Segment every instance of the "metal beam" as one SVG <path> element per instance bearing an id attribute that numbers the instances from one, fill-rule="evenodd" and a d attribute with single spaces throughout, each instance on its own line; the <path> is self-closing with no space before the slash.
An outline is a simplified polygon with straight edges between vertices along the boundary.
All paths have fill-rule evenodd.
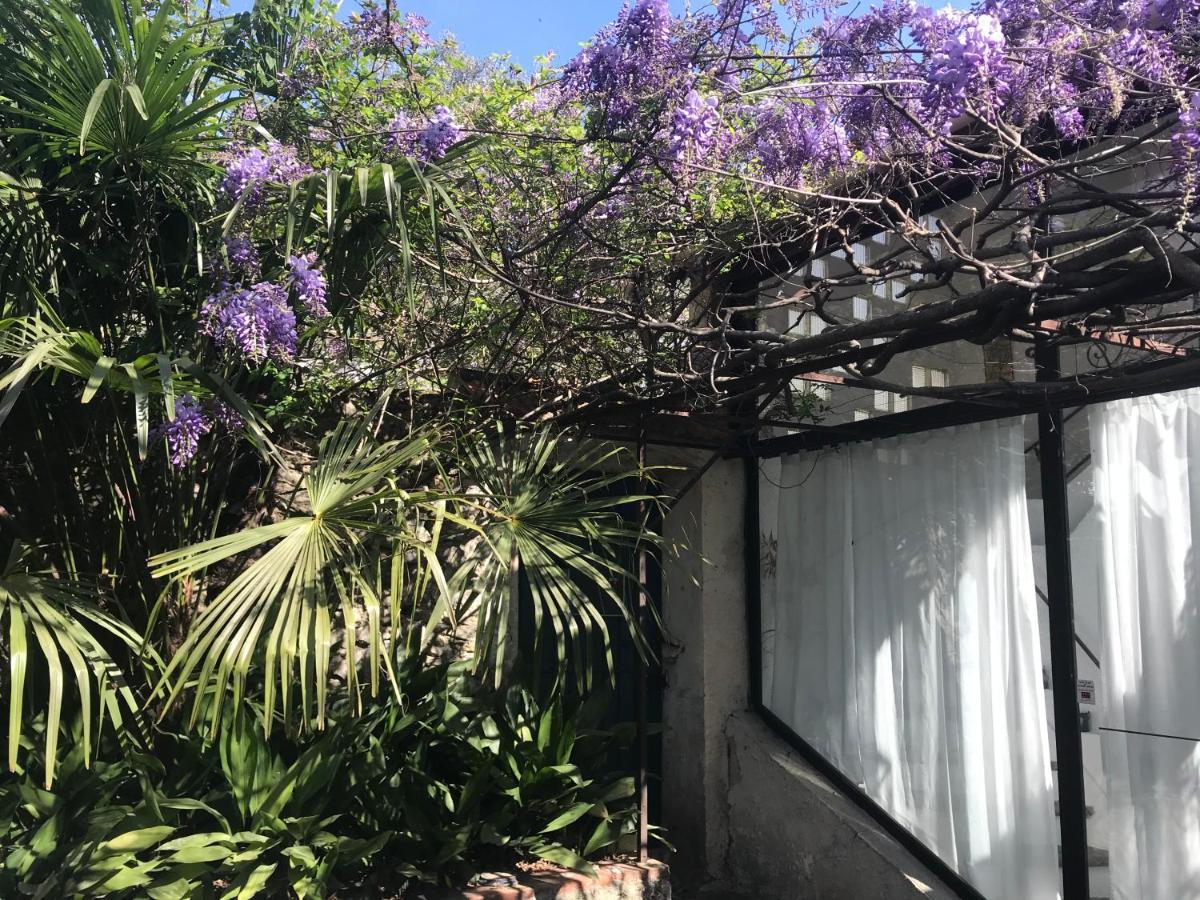
<path id="1" fill-rule="evenodd" d="M 805 426 L 802 433 L 755 441 L 750 450 L 761 458 L 827 448 L 860 440 L 873 440 L 965 424 L 1038 413 L 1048 409 L 1063 409 L 1116 399 L 1177 390 L 1200 385 L 1200 358 L 1192 357 L 1186 360 L 1156 362 L 1133 374 L 1118 377 L 1078 376 L 1067 379 L 1040 382 L 1038 390 L 1030 389 L 1009 395 L 1001 405 L 986 405 L 971 401 L 949 401 L 908 411 L 835 426 Z"/>
<path id="2" fill-rule="evenodd" d="M 1090 900 L 1083 756 L 1079 720 L 1078 683 L 1070 549 L 1070 528 L 1061 408 L 1039 412 L 1039 458 L 1044 519 L 1049 630 L 1061 836 L 1061 861 L 1064 900 Z M 1043 337 L 1035 346 L 1035 361 L 1039 380 L 1056 380 L 1060 377 L 1058 345 Z"/>
<path id="3" fill-rule="evenodd" d="M 1169 343 L 1109 329 L 1077 329 L 1072 327 L 1070 323 L 1065 324 L 1053 319 L 1046 319 L 1037 324 L 1037 327 L 1057 335 L 1077 336 L 1107 344 L 1162 355 L 1183 358 L 1187 358 L 1196 355 L 1186 349 Z"/>

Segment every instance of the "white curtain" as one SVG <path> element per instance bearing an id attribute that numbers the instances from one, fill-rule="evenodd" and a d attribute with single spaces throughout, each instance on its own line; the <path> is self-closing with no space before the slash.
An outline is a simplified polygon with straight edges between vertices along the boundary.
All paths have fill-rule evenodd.
<path id="1" fill-rule="evenodd" d="M 1200 391 L 1192 390 L 1100 405 L 1089 410 L 1097 509 L 1100 522 L 1100 601 L 1103 647 L 1100 676 L 1103 762 L 1108 785 L 1110 873 L 1113 900 L 1197 900 L 1200 896 L 1200 744 L 1186 738 L 1200 738 L 1200 561 L 1194 540 L 1200 537 Z"/>
<path id="2" fill-rule="evenodd" d="M 991 900 L 1053 900 L 1059 893 L 1047 722 L 1025 485 L 1022 423 L 1018 420 L 961 427 L 815 454 L 796 454 L 764 471 L 764 679 L 764 700 L 772 711 L 824 754 Z"/>

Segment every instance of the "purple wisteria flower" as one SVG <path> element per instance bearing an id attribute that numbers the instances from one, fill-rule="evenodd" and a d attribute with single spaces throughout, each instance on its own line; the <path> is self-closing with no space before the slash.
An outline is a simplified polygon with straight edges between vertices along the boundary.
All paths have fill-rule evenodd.
<path id="1" fill-rule="evenodd" d="M 239 284 L 225 285 L 204 302 L 200 316 L 200 330 L 221 346 L 239 351 L 250 363 L 260 364 L 268 360 L 287 362 L 294 357 L 297 343 L 296 318 L 287 301 L 287 289 L 273 282 L 259 282 L 246 289 Z"/>
<path id="2" fill-rule="evenodd" d="M 968 96 L 983 110 L 997 110 L 1006 100 L 1011 72 L 1005 59 L 1006 39 L 999 20 L 990 14 L 958 13 L 950 8 L 937 13 L 938 25 L 950 24 L 950 32 L 933 55 L 929 78 L 932 84 L 931 103 L 944 109 L 944 130 L 948 129 L 965 108 Z"/>
<path id="3" fill-rule="evenodd" d="M 200 439 L 212 429 L 213 421 L 206 413 L 201 403 L 192 394 L 185 394 L 175 399 L 175 419 L 163 422 L 155 431 L 155 439 L 165 439 L 169 458 L 172 465 L 182 467 L 193 459 L 198 449 Z"/>
<path id="4" fill-rule="evenodd" d="M 279 74 L 277 81 L 280 98 L 289 100 L 298 98 L 315 88 L 319 83 L 319 77 L 316 72 L 307 69 Z"/>
<path id="5" fill-rule="evenodd" d="M 351 16 L 348 26 L 353 42 L 359 49 L 377 53 L 386 53 L 391 51 L 411 52 L 429 44 L 428 21 L 424 17 L 410 13 L 402 16 L 387 9 L 381 9 L 369 0 L 362 4 L 362 11 Z"/>
<path id="6" fill-rule="evenodd" d="M 1195 178 L 1197 163 L 1200 159 L 1200 93 L 1193 93 L 1188 103 L 1180 111 L 1177 130 L 1172 137 L 1173 148 L 1176 159 L 1176 168 L 1186 178 Z"/>
<path id="7" fill-rule="evenodd" d="M 462 133 L 453 114 L 447 107 L 439 105 L 435 110 L 428 124 L 419 135 L 418 139 L 425 159 L 438 159 L 444 157 L 449 147 L 460 140 Z"/>
<path id="8" fill-rule="evenodd" d="M 420 125 L 404 112 L 397 113 L 390 124 L 385 144 L 385 149 L 426 162 L 444 157 L 448 149 L 462 138 L 462 132 L 453 114 L 446 106 L 438 105 L 427 123 Z"/>
<path id="9" fill-rule="evenodd" d="M 236 273 L 252 278 L 257 277 L 260 270 L 260 260 L 256 249 L 251 241 L 246 235 L 225 237 L 225 250 L 231 270 Z"/>
<path id="10" fill-rule="evenodd" d="M 271 142 L 265 152 L 257 146 L 236 144 L 225 154 L 226 172 L 221 184 L 222 189 L 230 199 L 236 200 L 250 189 L 244 205 L 251 206 L 255 205 L 261 200 L 263 183 L 268 181 L 290 183 L 312 172 L 309 166 L 298 159 L 295 149 L 277 142 Z"/>
<path id="11" fill-rule="evenodd" d="M 1076 106 L 1061 106 L 1051 110 L 1051 115 L 1059 135 L 1065 139 L 1074 141 L 1083 138 L 1086 132 L 1086 127 L 1083 112 Z"/>
<path id="12" fill-rule="evenodd" d="M 328 316 L 329 312 L 326 303 L 327 282 L 324 276 L 316 264 L 316 252 L 311 252 L 298 256 L 289 256 L 288 263 L 290 273 L 289 282 L 308 313 L 319 318 Z"/>
<path id="13" fill-rule="evenodd" d="M 820 173 L 850 161 L 850 148 L 845 129 L 830 106 L 821 99 L 810 102 L 778 102 L 759 110 L 756 132 L 756 154 L 765 174 L 780 184 L 803 185 L 805 169 Z"/>
<path id="14" fill-rule="evenodd" d="M 243 431 L 244 423 L 240 414 L 229 404 L 221 400 L 212 400 L 210 404 L 210 411 L 214 422 L 224 430 L 235 434 Z"/>
<path id="15" fill-rule="evenodd" d="M 718 121 L 718 102 L 715 96 L 706 98 L 693 88 L 673 113 L 668 143 L 668 157 L 677 168 L 689 162 L 698 162 L 704 158 L 714 143 Z"/>
<path id="16" fill-rule="evenodd" d="M 662 88 L 669 80 L 679 59 L 671 42 L 672 19 L 667 0 L 640 0 L 624 7 L 617 20 L 600 31 L 593 42 L 573 59 L 564 70 L 563 88 L 566 94 L 579 97 L 600 111 L 603 122 L 608 127 L 628 127 L 636 120 L 642 99 Z"/>

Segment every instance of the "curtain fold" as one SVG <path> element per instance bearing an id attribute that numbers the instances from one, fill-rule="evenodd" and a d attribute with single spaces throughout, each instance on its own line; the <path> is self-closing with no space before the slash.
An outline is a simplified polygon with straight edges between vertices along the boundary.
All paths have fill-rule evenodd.
<path id="1" fill-rule="evenodd" d="M 824 754 L 991 900 L 1047 900 L 1058 896 L 1057 835 L 1053 814 L 1046 711 L 1025 486 L 1023 432 L 1019 419 L 943 430 L 816 454 L 790 455 L 775 471 L 778 495 L 768 503 L 773 520 L 763 522 L 771 558 L 764 567 L 764 701 L 772 711 Z"/>
<path id="2" fill-rule="evenodd" d="M 1200 738 L 1200 564 L 1193 538 L 1200 537 L 1200 390 L 1190 390 L 1099 405 L 1089 411 L 1096 504 L 1100 528 L 1099 595 L 1103 640 L 1100 686 L 1103 761 L 1108 790 L 1111 887 L 1113 900 L 1200 900 L 1200 743 L 1185 738 Z"/>

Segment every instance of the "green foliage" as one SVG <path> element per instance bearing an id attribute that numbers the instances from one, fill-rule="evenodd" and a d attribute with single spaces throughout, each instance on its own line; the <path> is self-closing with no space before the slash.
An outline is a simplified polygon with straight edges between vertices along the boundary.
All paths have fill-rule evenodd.
<path id="1" fill-rule="evenodd" d="M 481 591 L 479 660 L 508 639 L 507 622 L 519 585 L 517 573 L 524 573 L 533 602 L 536 634 L 541 632 L 544 618 L 552 624 L 559 664 L 565 663 L 569 652 L 581 663 L 577 671 L 588 680 L 595 671 L 613 672 L 611 641 L 597 598 L 607 599 L 622 614 L 635 639 L 641 639 L 622 589 L 637 581 L 621 564 L 639 544 L 656 540 L 644 521 L 630 520 L 619 508 L 655 502 L 653 497 L 630 493 L 624 485 L 639 474 L 623 449 L 583 444 L 547 431 L 523 433 L 472 442 L 463 451 L 465 480 L 480 487 L 486 512 L 483 528 L 493 553 L 477 581 Z M 592 660 L 593 638 L 599 638 L 603 659 Z"/>
<path id="2" fill-rule="evenodd" d="M 608 753 L 632 736 L 630 729 L 607 733 L 589 730 L 599 705 L 568 710 L 558 696 L 540 704 L 519 688 L 495 695 L 467 677 L 464 664 L 430 666 L 409 656 L 395 661 L 406 691 L 403 704 L 391 697 L 359 719 L 342 710 L 323 736 L 309 741 L 267 736 L 257 718 L 227 710 L 228 726 L 215 744 L 189 735 L 165 735 L 154 756 L 133 753 L 85 766 L 78 741 L 60 763 L 60 776 L 53 791 L 36 786 L 27 776 L 10 776 L 0 782 L 0 838 L 9 849 L 0 864 L 0 891 L 5 895 L 182 898 L 233 898 L 284 895 L 323 897 L 336 889 L 363 889 L 375 879 L 394 890 L 398 880 L 454 882 L 485 868 L 538 857 L 587 871 L 585 856 L 627 848 L 637 824 L 632 779 L 605 774 Z"/>
<path id="3" fill-rule="evenodd" d="M 145 16 L 139 0 L 86 0 L 76 6 L 62 0 L 41 0 L 35 3 L 6 4 L 0 14 L 0 90 L 0 131 L 6 142 L 4 172 L 21 188 L 0 205 L 0 282 L 18 290 L 57 274 L 57 263 L 84 263 L 69 278 L 87 282 L 117 274 L 124 264 L 145 265 L 143 250 L 161 240 L 155 249 L 183 259 L 196 229 L 193 204 L 211 195 L 206 184 L 214 171 L 208 157 L 217 138 L 216 114 L 232 100 L 226 88 L 212 81 L 211 48 L 198 45 L 193 32 L 172 28 L 172 3 L 161 3 L 152 18 Z M 158 236 L 143 234 L 129 247 L 128 234 L 110 230 L 122 218 L 166 230 Z M 103 258 L 87 254 L 80 241 L 103 244 L 108 252 Z M 155 280 L 173 274 L 160 263 Z M 185 240 L 176 243 L 178 228 Z"/>
<path id="4" fill-rule="evenodd" d="M 53 781 L 64 696 L 70 683 L 78 693 L 81 719 L 79 750 L 85 765 L 90 761 L 96 720 L 101 724 L 106 714 L 116 727 L 137 733 L 140 704 L 104 645 L 103 635 L 132 647 L 140 646 L 139 636 L 123 623 L 90 603 L 86 586 L 31 569 L 32 555 L 29 549 L 14 541 L 0 575 L 0 626 L 6 626 L 5 644 L 8 667 L 7 765 L 10 770 L 17 770 L 19 741 L 26 730 L 27 687 L 45 697 L 44 787 L 48 789 Z M 30 657 L 40 660 L 44 667 L 30 679 Z M 93 707 L 93 690 L 99 702 Z"/>
<path id="5" fill-rule="evenodd" d="M 631 727 L 609 732 L 593 730 L 603 706 L 603 692 L 589 706 L 569 708 L 557 692 L 543 704 L 518 686 L 497 695 L 480 689 L 476 681 L 461 677 L 468 664 L 416 671 L 409 666 L 411 683 L 425 687 L 413 694 L 410 707 L 385 706 L 368 714 L 356 735 L 357 751 L 347 757 L 364 802 L 363 815 L 368 822 L 395 830 L 391 851 L 401 872 L 415 879 L 461 880 L 489 862 L 501 865 L 515 857 L 537 857 L 582 870 L 591 869 L 584 856 L 630 848 L 630 838 L 636 830 L 636 807 L 632 779 L 607 773 L 612 751 L 633 738 Z"/>
<path id="6" fill-rule="evenodd" d="M 217 594 L 197 618 L 163 678 L 170 683 L 168 707 L 189 687 L 196 693 L 190 723 L 196 724 L 210 691 L 216 699 L 210 712 L 213 731 L 217 727 L 227 684 L 232 684 L 231 703 L 240 707 L 252 664 L 261 676 L 266 729 L 273 722 L 277 693 L 287 721 L 293 716 L 292 685 L 299 681 L 301 724 L 324 725 L 335 617 L 340 613 L 346 659 L 350 661 L 348 691 L 356 693 L 357 600 L 364 599 L 370 648 L 370 679 L 375 692 L 379 681 L 383 622 L 378 595 L 365 576 L 378 566 L 380 546 L 393 555 L 414 551 L 429 560 L 444 590 L 433 548 L 408 527 L 406 515 L 411 506 L 427 501 L 423 492 L 411 493 L 395 486 L 395 477 L 430 446 L 427 436 L 373 445 L 369 439 L 372 417 L 339 425 L 322 443 L 316 463 L 303 481 L 310 512 L 159 555 L 151 560 L 157 575 L 189 576 L 227 559 L 269 545 L 269 549 L 250 563 Z M 393 591 L 391 621 L 400 622 L 399 591 Z M 385 540 L 367 543 L 371 535 Z"/>
<path id="7" fill-rule="evenodd" d="M 590 731 L 596 709 L 574 709 L 558 692 L 540 702 L 521 689 L 507 665 L 514 605 L 524 576 L 538 625 L 551 623 L 558 659 L 580 675 L 579 693 L 600 694 L 593 676 L 612 669 L 611 634 L 597 604 L 615 604 L 640 643 L 627 603 L 635 587 L 623 560 L 656 540 L 641 515 L 652 502 L 625 487 L 648 476 L 621 453 L 592 449 L 546 427 L 494 427 L 492 399 L 457 390 L 464 368 L 509 352 L 510 298 L 459 270 L 465 259 L 492 271 L 505 260 L 474 237 L 485 221 L 462 201 L 512 189 L 475 166 L 498 149 L 480 135 L 462 140 L 434 163 L 398 158 L 382 137 L 395 109 L 423 110 L 446 100 L 503 129 L 524 121 L 510 109 L 529 91 L 501 64 L 476 64 L 448 43 L 361 52 L 328 3 L 273 0 L 230 20 L 191 20 L 195 10 L 139 0 L 33 0 L 0 5 L 0 547 L 10 554 L 0 576 L 0 702 L 7 712 L 6 775 L 0 778 L 0 895 L 181 898 L 316 897 L 369 883 L 373 869 L 427 882 L 461 880 L 482 866 L 539 857 L 586 870 L 588 857 L 626 847 L 636 820 L 630 779 L 609 772 L 611 748 L 630 736 Z M 203 303 L 231 276 L 229 237 L 249 245 L 262 267 L 239 278 L 272 280 L 299 314 L 296 357 L 253 366 L 201 328 Z M 279 139 L 298 149 L 296 178 L 232 200 L 220 187 L 223 151 Z M 230 429 L 184 466 L 169 465 L 163 439 L 184 396 Z M 303 313 L 287 272 L 294 254 L 308 254 L 328 283 L 328 316 Z M 516 154 L 516 167 L 554 167 L 580 150 L 539 147 Z M 477 625 L 473 659 L 450 663 L 466 621 Z M 297 82 L 315 85 L 301 100 L 289 93 Z"/>

